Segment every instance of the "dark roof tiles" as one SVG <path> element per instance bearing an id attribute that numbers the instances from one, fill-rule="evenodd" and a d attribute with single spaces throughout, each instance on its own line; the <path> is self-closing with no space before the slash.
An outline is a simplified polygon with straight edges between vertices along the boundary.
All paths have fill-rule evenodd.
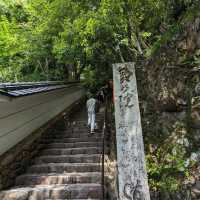
<path id="1" fill-rule="evenodd" d="M 17 97 L 31 95 L 37 93 L 45 92 L 53 90 L 60 89 L 67 87 L 73 84 L 78 82 L 73 82 L 64 84 L 63 82 L 58 83 L 52 82 L 42 83 L 42 82 L 40 83 L 30 83 L 24 84 L 26 83 L 19 84 L 21 83 L 15 84 L 0 84 L 0 94 L 12 97 Z"/>

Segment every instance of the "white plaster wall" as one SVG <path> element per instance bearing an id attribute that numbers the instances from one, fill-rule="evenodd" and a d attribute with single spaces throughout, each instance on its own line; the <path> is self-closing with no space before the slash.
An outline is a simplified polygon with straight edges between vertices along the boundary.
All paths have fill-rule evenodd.
<path id="1" fill-rule="evenodd" d="M 34 131 L 40 127 L 68 107 L 73 103 L 79 99 L 85 94 L 84 89 L 78 86 L 75 86 L 70 88 L 66 88 L 49 92 L 37 94 L 29 96 L 18 98 L 11 101 L 4 102 L 0 102 L 0 155 L 1 155 L 18 143 Z"/>

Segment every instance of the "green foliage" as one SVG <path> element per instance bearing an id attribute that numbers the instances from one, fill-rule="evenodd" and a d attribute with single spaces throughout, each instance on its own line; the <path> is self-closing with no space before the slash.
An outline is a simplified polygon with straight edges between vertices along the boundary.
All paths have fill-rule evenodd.
<path id="1" fill-rule="evenodd" d="M 97 85 L 96 84 L 95 75 L 95 71 L 90 69 L 89 67 L 88 67 L 84 69 L 83 74 L 83 79 L 84 83 L 83 81 L 85 87 L 88 88 L 95 88 L 95 90 Z"/>
<path id="2" fill-rule="evenodd" d="M 146 54 L 147 57 L 149 57 L 157 53 L 160 49 L 160 48 L 169 42 L 171 42 L 171 39 L 172 41 L 175 36 L 176 38 L 176 35 L 180 33 L 181 29 L 181 26 L 178 24 L 176 24 L 171 27 L 170 27 L 168 31 L 163 35 L 158 36 L 156 42 L 150 47 L 152 48 L 147 49 Z"/>
<path id="3" fill-rule="evenodd" d="M 105 83 L 108 79 L 112 77 L 112 63 L 119 62 L 135 61 L 142 56 L 150 57 L 158 52 L 161 47 L 173 39 L 181 30 L 183 25 L 195 17 L 199 15 L 199 9 L 198 0 L 101 0 L 0 0 L 0 81 L 4 82 L 54 80 L 66 80 L 82 78 L 85 87 L 92 92 L 96 92 L 97 88 Z M 185 166 L 186 158 L 186 153 L 182 146 L 171 143 L 167 143 L 167 147 L 159 145 L 152 153 L 151 149 L 147 155 L 147 160 L 150 185 L 153 190 L 158 191 L 166 191 L 173 192 L 178 190 L 183 179 L 189 175 L 189 170 L 190 166 Z M 197 51 L 192 61 L 196 64 L 200 64 L 200 52 Z M 183 58 L 185 62 L 192 62 Z"/>
<path id="4" fill-rule="evenodd" d="M 149 149 L 146 157 L 149 183 L 152 191 L 162 192 L 161 193 L 165 192 L 169 194 L 171 193 L 178 192 L 182 186 L 184 181 L 189 180 L 190 176 L 190 172 L 192 168 L 196 163 L 192 161 L 188 158 L 188 149 L 189 145 L 188 141 L 185 137 L 186 131 L 185 127 L 181 122 L 176 122 L 173 127 L 172 134 L 167 138 L 159 143 L 155 144 L 152 140 L 152 144 L 149 145 Z"/>
<path id="5" fill-rule="evenodd" d="M 154 0 L 101 0 L 83 1 L 67 0 L 55 0 L 51 1 L 47 0 L 16 0 L 0 0 L 0 63 L 1 81 L 34 80 L 55 80 L 68 79 L 73 70 L 74 78 L 78 78 L 85 67 L 91 66 L 91 69 L 97 74 L 102 71 L 110 76 L 111 64 L 115 62 L 128 61 L 135 61 L 141 54 L 149 56 L 156 52 L 162 45 L 173 37 L 179 30 L 177 26 L 182 16 L 184 16 L 196 7 L 196 1 L 184 0 L 172 0 L 168 1 Z M 99 75 L 95 78 L 102 79 Z M 189 14 L 184 18 L 189 18 Z M 102 82 L 105 80 L 96 80 Z"/>
<path id="6" fill-rule="evenodd" d="M 11 22 L 4 16 L 0 16 L 0 65 L 1 81 L 17 81 L 20 75 L 19 73 L 21 65 L 23 61 L 24 55 L 24 51 L 26 48 L 26 44 L 24 43 L 24 39 L 22 38 L 20 34 L 21 34 L 20 28 L 16 23 L 14 18 Z"/>
<path id="7" fill-rule="evenodd" d="M 151 154 L 148 154 L 146 158 L 147 160 L 147 168 L 148 170 L 150 187 L 155 191 L 162 191 L 173 192 L 178 191 L 178 190 L 182 183 L 182 181 L 189 173 L 189 168 L 186 164 L 186 156 L 181 146 L 175 145 L 168 150 L 169 151 L 164 153 L 162 148 L 157 149 L 155 153 Z M 176 154 L 173 153 L 173 151 L 176 151 Z"/>

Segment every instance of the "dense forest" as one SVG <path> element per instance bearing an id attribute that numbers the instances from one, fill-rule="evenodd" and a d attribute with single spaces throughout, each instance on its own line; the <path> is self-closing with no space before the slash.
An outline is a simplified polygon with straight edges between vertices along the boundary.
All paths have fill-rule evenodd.
<path id="1" fill-rule="evenodd" d="M 5 82 L 51 80 L 79 79 L 81 74 L 85 74 L 89 84 L 95 80 L 96 73 L 105 79 L 110 75 L 111 64 L 115 62 L 124 61 L 134 61 L 142 57 L 150 57 L 163 42 L 170 39 L 171 35 L 180 28 L 182 19 L 193 17 L 197 11 L 198 0 L 171 0 L 167 1 L 159 0 L 130 0 L 126 1 L 120 0 L 87 0 L 83 1 L 67 0 L 0 0 L 0 81 Z"/>
<path id="2" fill-rule="evenodd" d="M 138 68 L 137 73 L 145 146 L 150 189 L 152 193 L 152 199 L 189 199 L 191 185 L 196 183 L 195 181 L 200 179 L 200 169 L 197 162 L 200 157 L 199 144 L 200 136 L 200 92 L 199 88 L 200 74 L 198 68 L 200 64 L 200 18 L 200 0 L 63 0 L 0 0 L 0 82 L 37 81 L 44 81 L 48 80 L 57 81 L 79 80 L 83 78 L 86 85 L 92 88 L 96 87 L 112 77 L 112 64 L 119 62 L 135 62 Z M 199 199 L 200 187 L 197 193 L 193 194 L 194 199 Z"/>

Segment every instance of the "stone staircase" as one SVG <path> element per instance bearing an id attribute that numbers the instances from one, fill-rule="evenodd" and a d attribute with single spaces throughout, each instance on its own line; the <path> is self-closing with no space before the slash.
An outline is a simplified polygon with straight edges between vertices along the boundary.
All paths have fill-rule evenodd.
<path id="1" fill-rule="evenodd" d="M 75 121 L 74 125 L 68 128 L 64 128 L 63 123 L 60 123 L 53 132 L 53 134 L 47 135 L 42 141 L 45 145 L 45 149 L 43 149 L 37 157 L 32 160 L 32 165 L 27 169 L 26 173 L 16 178 L 16 186 L 8 190 L 0 192 L 0 200 L 43 200 L 82 199 L 88 199 L 93 200 L 102 199 L 101 172 L 101 163 L 100 165 L 102 148 L 101 137 L 101 133 L 96 133 L 88 138 L 88 131 L 86 123 L 86 116 L 81 120 L 78 113 L 77 116 L 71 121 Z M 102 117 L 100 113 L 96 120 L 101 120 Z"/>

